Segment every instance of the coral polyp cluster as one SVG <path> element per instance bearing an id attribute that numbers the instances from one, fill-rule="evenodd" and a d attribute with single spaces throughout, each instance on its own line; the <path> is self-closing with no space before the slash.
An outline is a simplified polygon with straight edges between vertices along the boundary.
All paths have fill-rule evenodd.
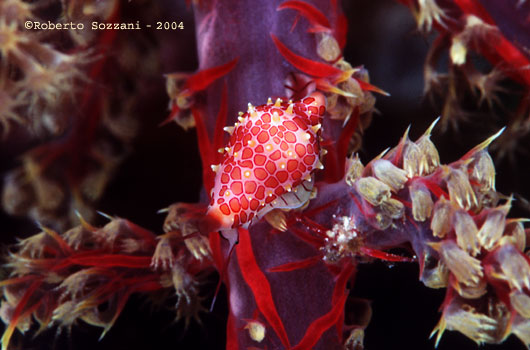
<path id="1" fill-rule="evenodd" d="M 436 33 L 436 38 L 432 43 L 424 65 L 425 92 L 441 105 L 442 129 L 451 126 L 458 129 L 459 125 L 474 118 L 485 118 L 490 125 L 495 124 L 482 111 L 487 109 L 489 115 L 495 115 L 504 120 L 508 127 L 497 146 L 500 150 L 500 155 L 513 157 L 513 153 L 517 151 L 517 140 L 523 143 L 528 132 L 528 119 L 529 107 L 527 90 L 530 83 L 528 51 L 528 43 L 523 39 L 513 39 L 528 27 L 517 18 L 507 22 L 500 14 L 512 13 L 516 17 L 529 11 L 529 3 L 512 1 L 501 3 L 490 1 L 468 1 L 458 0 L 449 2 L 430 0 L 399 0 L 412 9 L 419 28 L 427 34 Z M 510 95 L 514 100 L 509 103 L 502 97 Z M 469 101 L 473 101 L 472 108 L 467 107 Z"/>
<path id="2" fill-rule="evenodd" d="M 100 2 L 96 7 L 92 1 L 81 4 L 74 2 L 55 3 L 42 1 L 32 3 L 14 0 L 1 3 L 0 37 L 2 37 L 0 63 L 0 120 L 3 124 L 4 140 L 21 144 L 25 151 L 20 154 L 19 164 L 6 175 L 2 195 L 2 208 L 11 215 L 29 218 L 54 228 L 63 230 L 78 222 L 75 212 L 81 212 L 87 220 L 95 216 L 93 204 L 101 197 L 110 178 L 129 151 L 139 123 L 135 110 L 138 106 L 131 97 L 134 86 L 116 77 L 122 76 L 134 66 L 137 73 L 147 76 L 146 69 L 154 63 L 141 62 L 133 55 L 141 38 L 121 43 L 123 57 L 110 56 L 105 53 L 116 37 L 116 33 L 108 32 L 99 33 L 89 30 L 40 30 L 23 25 L 43 23 L 45 15 L 55 20 L 49 23 L 63 23 L 67 21 L 111 20 L 118 15 L 119 7 L 115 1 Z M 105 90 L 113 85 L 113 95 Z"/>
<path id="3" fill-rule="evenodd" d="M 526 219 L 508 219 L 507 215 L 511 205 L 511 198 L 504 198 L 495 191 L 495 168 L 486 148 L 498 134 L 472 149 L 457 161 L 447 165 L 440 165 L 437 150 L 429 139 L 429 131 L 414 143 L 405 135 L 400 144 L 385 155 L 372 161 L 363 167 L 357 157 L 351 160 L 346 180 L 351 189 L 347 195 L 351 201 L 348 208 L 344 203 L 333 212 L 340 221 L 325 232 L 325 259 L 331 263 L 341 263 L 367 253 L 365 247 L 377 249 L 397 245 L 405 241 L 409 243 L 420 265 L 420 280 L 427 286 L 433 288 L 447 288 L 446 297 L 442 306 L 442 317 L 436 329 L 438 333 L 436 345 L 446 329 L 459 331 L 478 343 L 499 343 L 512 333 L 528 345 L 528 314 L 530 262 L 524 252 L 526 248 L 526 234 L 521 222 Z M 395 259 L 381 254 L 381 258 Z M 329 193 L 330 189 L 321 189 Z"/>
<path id="4" fill-rule="evenodd" d="M 24 29 L 21 25 L 24 21 L 36 18 L 33 12 L 36 6 L 20 1 L 5 1 L 0 6 L 0 11 L 4 14 L 0 22 L 0 86 L 2 87 L 0 117 L 4 138 L 9 132 L 10 127 L 13 122 L 29 124 L 37 133 L 56 133 L 65 128 L 59 121 L 66 116 L 56 116 L 54 112 L 58 105 L 64 102 L 63 98 L 71 98 L 76 79 L 86 78 L 80 69 L 87 60 L 86 53 L 81 52 L 70 55 L 55 49 L 45 42 L 41 42 L 35 33 Z M 48 118 L 41 118 L 42 115 L 48 115 Z"/>
<path id="5" fill-rule="evenodd" d="M 174 287 L 180 301 L 176 306 L 177 316 L 187 320 L 196 317 L 201 308 L 196 296 L 195 279 L 189 274 L 198 272 L 183 260 L 167 269 L 156 271 L 151 270 L 152 257 L 158 238 L 151 232 L 127 220 L 111 217 L 111 221 L 101 228 L 94 227 L 82 220 L 82 224 L 60 234 L 48 228 L 43 227 L 41 232 L 19 242 L 16 251 L 11 252 L 6 262 L 14 276 L 1 282 L 4 298 L 0 307 L 0 317 L 8 326 L 2 337 L 2 348 L 7 349 L 13 332 L 17 329 L 24 334 L 36 322 L 42 330 L 54 326 L 69 329 L 80 320 L 103 329 L 101 338 L 108 332 L 117 319 L 130 296 L 134 293 L 145 293 Z M 104 310 L 99 307 L 103 304 L 107 305 Z"/>

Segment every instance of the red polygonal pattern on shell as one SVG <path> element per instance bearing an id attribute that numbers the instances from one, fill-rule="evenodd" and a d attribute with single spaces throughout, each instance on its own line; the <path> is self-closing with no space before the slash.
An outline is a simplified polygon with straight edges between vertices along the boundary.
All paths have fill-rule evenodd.
<path id="1" fill-rule="evenodd" d="M 236 228 L 240 226 L 247 227 L 254 218 L 261 217 L 276 207 L 287 208 L 286 202 L 282 203 L 281 196 L 298 186 L 305 180 L 309 180 L 313 171 L 321 166 L 319 158 L 320 152 L 319 142 L 321 121 L 325 111 L 325 97 L 320 93 L 316 92 L 303 99 L 290 103 L 277 100 L 274 105 L 271 100 L 265 105 L 253 107 L 249 105 L 248 111 L 240 117 L 234 128 L 227 128 L 231 134 L 230 140 L 224 150 L 224 154 L 221 164 L 216 168 L 216 176 L 208 214 L 218 218 L 220 229 Z"/>

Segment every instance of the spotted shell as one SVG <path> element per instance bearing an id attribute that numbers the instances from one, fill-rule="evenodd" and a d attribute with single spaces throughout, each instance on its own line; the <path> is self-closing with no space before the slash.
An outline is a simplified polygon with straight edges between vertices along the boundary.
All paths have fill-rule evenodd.
<path id="1" fill-rule="evenodd" d="M 215 217 L 219 223 L 219 229 L 246 227 L 253 221 L 262 217 L 271 210 L 277 208 L 296 208 L 302 206 L 309 198 L 312 187 L 312 174 L 316 169 L 323 168 L 319 158 L 320 152 L 320 130 L 322 117 L 325 112 L 325 97 L 320 93 L 314 93 L 302 100 L 287 103 L 278 99 L 274 105 L 269 98 L 268 104 L 254 107 L 250 103 L 248 111 L 239 117 L 239 121 L 233 126 L 224 129 L 231 134 L 229 142 L 223 150 L 224 154 L 221 164 L 212 166 L 216 176 L 208 213 L 211 217 Z"/>

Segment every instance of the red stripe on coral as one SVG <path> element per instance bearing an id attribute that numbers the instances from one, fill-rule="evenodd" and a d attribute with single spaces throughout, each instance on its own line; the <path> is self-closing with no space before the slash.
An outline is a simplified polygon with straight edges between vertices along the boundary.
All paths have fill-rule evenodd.
<path id="1" fill-rule="evenodd" d="M 71 247 L 68 244 L 63 238 L 63 237 L 53 230 L 43 227 L 41 227 L 46 234 L 56 241 L 63 253 L 68 254 L 72 253 L 73 251 Z"/>
<path id="2" fill-rule="evenodd" d="M 234 68 L 238 61 L 238 58 L 235 59 L 225 64 L 221 65 L 211 68 L 202 70 L 196 73 L 189 78 L 187 80 L 183 88 L 189 90 L 190 95 L 191 94 L 205 89 L 215 81 L 223 76 L 227 74 Z"/>
<path id="3" fill-rule="evenodd" d="M 332 304 L 335 304 L 340 298 L 346 294 L 346 284 L 350 279 L 352 275 L 355 271 L 355 267 L 352 263 L 348 262 L 344 268 L 341 271 L 338 277 L 333 291 L 332 300 Z M 343 338 L 342 337 L 342 332 L 344 324 L 344 314 L 342 314 L 336 324 L 337 332 L 339 339 Z"/>
<path id="4" fill-rule="evenodd" d="M 449 197 L 448 193 L 441 188 L 437 183 L 424 179 L 422 179 L 422 183 L 438 198 L 439 198 L 444 195 L 444 198 L 449 199 Z"/>
<path id="5" fill-rule="evenodd" d="M 303 230 L 296 228 L 290 228 L 290 231 L 303 241 L 311 245 L 317 249 L 319 249 L 324 243 L 323 239 L 319 237 L 316 237 Z"/>
<path id="6" fill-rule="evenodd" d="M 112 327 L 121 313 L 129 297 L 132 293 L 134 291 L 128 290 L 123 295 L 119 295 L 118 300 L 118 301 L 115 312 L 112 318 L 106 325 L 101 335 L 100 336 L 99 340 L 101 340 L 105 335 Z"/>
<path id="7" fill-rule="evenodd" d="M 343 129 L 340 135 L 337 145 L 337 150 L 338 172 L 333 180 L 338 181 L 337 177 L 341 178 L 343 175 L 345 170 L 344 168 L 350 140 L 352 139 L 353 135 L 357 129 L 359 125 L 360 118 L 360 114 L 359 107 L 356 107 L 347 123 Z"/>
<path id="8" fill-rule="evenodd" d="M 8 279 L 1 281 L 0 282 L 0 287 L 2 287 L 10 285 L 22 283 L 33 279 L 36 277 L 33 275 L 25 275 L 25 276 L 14 278 Z"/>
<path id="9" fill-rule="evenodd" d="M 223 129 L 226 124 L 227 116 L 228 112 L 227 111 L 227 85 L 225 80 L 223 86 L 221 98 L 221 102 L 216 120 L 215 128 L 214 133 L 214 140 L 213 149 L 215 150 L 223 147 L 224 143 L 224 131 Z M 217 153 L 218 156 L 216 157 L 220 162 L 221 154 Z"/>
<path id="10" fill-rule="evenodd" d="M 380 260 L 396 262 L 413 262 L 416 261 L 412 258 L 405 257 L 386 252 L 379 250 L 366 247 L 361 247 L 361 252 L 366 255 L 371 257 L 380 259 Z"/>
<path id="11" fill-rule="evenodd" d="M 350 140 L 357 129 L 359 122 L 359 108 L 355 108 L 349 120 L 342 130 L 336 145 L 331 145 L 326 148 L 329 152 L 326 158 L 326 164 L 324 177 L 326 182 L 331 183 L 338 181 L 344 176 L 345 161 L 348 150 Z"/>
<path id="12" fill-rule="evenodd" d="M 109 49 L 112 45 L 117 35 L 118 31 L 116 30 L 111 30 L 107 29 L 101 36 L 98 46 L 98 56 L 103 57 L 95 63 L 92 67 L 89 74 L 90 79 L 96 81 L 96 78 L 99 76 L 105 65 L 109 56 L 107 53 Z M 115 2 L 114 6 L 108 19 L 106 23 L 116 23 L 120 22 L 120 2 Z M 96 89 L 91 87 L 84 89 L 81 105 L 86 108 L 93 96 Z"/>
<path id="13" fill-rule="evenodd" d="M 387 92 L 371 84 L 360 79 L 356 79 L 355 77 L 356 80 L 359 84 L 361 88 L 361 89 L 369 91 L 377 92 L 378 93 L 386 96 L 390 96 L 391 95 Z"/>
<path id="14" fill-rule="evenodd" d="M 343 50 L 346 44 L 347 38 L 348 25 L 347 24 L 347 18 L 343 15 L 345 14 L 339 14 L 336 28 L 335 29 L 335 38 L 337 41 L 341 50 Z"/>
<path id="15" fill-rule="evenodd" d="M 284 264 L 274 267 L 267 269 L 268 272 L 286 272 L 304 268 L 312 266 L 319 262 L 322 258 L 321 254 L 316 256 L 315 256 L 298 261 Z"/>
<path id="16" fill-rule="evenodd" d="M 340 318 L 344 311 L 344 305 L 347 299 L 347 295 L 342 295 L 329 312 L 312 322 L 307 329 L 303 338 L 292 350 L 308 350 L 312 349 L 321 337 L 323 333 L 335 324 Z"/>
<path id="17" fill-rule="evenodd" d="M 495 25 L 493 20 L 483 6 L 474 0 L 455 0 L 454 2 L 459 6 L 464 13 L 468 15 L 472 14 L 480 18 L 490 25 Z"/>
<path id="18" fill-rule="evenodd" d="M 18 323 L 22 319 L 26 316 L 32 313 L 42 300 L 42 298 L 29 308 L 26 308 L 29 301 L 35 291 L 40 287 L 43 282 L 41 278 L 37 278 L 29 287 L 24 294 L 12 314 L 11 319 L 8 326 L 5 330 L 1 340 L 2 350 L 7 350 L 10 339 Z"/>
<path id="19" fill-rule="evenodd" d="M 148 230 L 128 220 L 126 222 L 127 226 L 131 229 L 131 231 L 141 238 L 143 243 L 147 243 L 152 246 L 156 246 L 157 242 L 155 234 Z"/>
<path id="20" fill-rule="evenodd" d="M 312 5 L 303 1 L 295 0 L 286 1 L 279 6 L 276 10 L 291 9 L 296 10 L 302 15 L 313 25 L 317 24 L 324 27 L 330 28 L 330 24 L 328 20 L 322 12 Z"/>
<path id="21" fill-rule="evenodd" d="M 237 330 L 235 324 L 235 320 L 234 315 L 230 312 L 229 312 L 227 324 L 227 335 L 226 350 L 238 350 L 239 348 L 237 338 Z"/>
<path id="22" fill-rule="evenodd" d="M 201 157 L 203 177 L 203 184 L 205 188 L 207 193 L 209 194 L 212 187 L 214 177 L 213 176 L 210 166 L 215 163 L 215 158 L 214 151 L 212 148 L 206 127 L 200 110 L 196 108 L 192 108 L 192 115 L 193 115 L 196 127 L 198 140 L 198 144 Z"/>
<path id="23" fill-rule="evenodd" d="M 321 78 L 327 78 L 331 77 L 336 76 L 343 73 L 340 69 L 334 67 L 328 64 L 311 60 L 295 54 L 286 47 L 275 35 L 271 33 L 271 37 L 278 50 L 286 60 L 299 70 L 309 75 Z"/>
<path id="24" fill-rule="evenodd" d="M 258 265 L 253 252 L 249 231 L 245 229 L 239 228 L 239 244 L 236 248 L 237 257 L 243 278 L 252 291 L 257 305 L 260 311 L 263 315 L 281 341 L 284 347 L 290 348 L 289 340 L 281 319 L 278 313 L 273 299 L 270 285 L 266 277 Z"/>
<path id="25" fill-rule="evenodd" d="M 499 39 L 489 41 L 486 46 L 481 48 L 482 53 L 493 65 L 498 65 L 501 60 L 513 67 L 514 71 L 506 70 L 504 72 L 515 80 L 530 86 L 530 72 L 528 69 L 530 62 L 527 57 L 499 32 Z M 495 22 L 484 7 L 480 3 L 475 0 L 455 0 L 455 2 L 465 14 L 471 14 L 480 18 L 485 22 L 490 25 L 496 26 Z"/>
<path id="26" fill-rule="evenodd" d="M 329 208 L 334 205 L 337 204 L 338 200 L 336 199 L 331 201 L 330 201 L 325 204 L 321 206 L 304 211 L 304 215 L 308 217 L 313 217 L 318 214 L 324 210 Z"/>
<path id="27" fill-rule="evenodd" d="M 163 126 L 169 123 L 175 119 L 179 114 L 180 110 L 181 111 L 177 104 L 175 103 L 172 107 L 169 116 L 163 121 L 159 124 L 159 126 Z"/>
<path id="28" fill-rule="evenodd" d="M 144 282 L 137 286 L 134 286 L 134 292 L 149 292 L 156 291 L 160 289 L 164 288 L 160 283 L 159 281 L 146 281 L 148 282 Z M 147 276 L 151 278 L 154 276 Z"/>
<path id="29" fill-rule="evenodd" d="M 218 271 L 221 271 L 223 264 L 224 259 L 223 258 L 221 248 L 221 240 L 220 235 L 217 231 L 213 231 L 209 233 L 209 239 L 210 247 L 212 251 L 212 255 L 214 262 L 215 265 Z"/>
<path id="30" fill-rule="evenodd" d="M 55 266 L 53 270 L 57 270 L 72 265 L 93 266 L 110 268 L 108 267 L 148 268 L 149 268 L 151 263 L 152 258 L 148 257 L 132 256 L 120 254 L 101 254 L 97 252 L 90 252 L 90 254 L 78 254 L 65 259 L 62 263 Z"/>
<path id="31" fill-rule="evenodd" d="M 530 71 L 528 68 L 530 65 L 530 61 L 509 41 L 505 37 L 501 35 L 500 40 L 496 44 L 494 50 L 494 54 L 500 55 L 503 59 L 503 60 L 514 68 L 514 71 L 506 70 L 505 69 L 505 73 L 509 75 L 514 79 L 518 81 L 521 81 L 528 86 L 530 86 Z M 489 51 L 484 50 L 484 54 L 494 63 L 497 63 L 488 56 L 492 56 Z"/>

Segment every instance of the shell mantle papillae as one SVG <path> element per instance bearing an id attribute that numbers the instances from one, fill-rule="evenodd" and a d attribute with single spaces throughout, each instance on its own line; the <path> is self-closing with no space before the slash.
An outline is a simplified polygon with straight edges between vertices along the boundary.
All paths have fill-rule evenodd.
<path id="1" fill-rule="evenodd" d="M 312 175 L 315 170 L 323 168 L 320 159 L 320 143 L 321 123 L 325 110 L 325 97 L 320 93 L 314 93 L 298 101 L 288 102 L 277 99 L 274 104 L 270 98 L 267 104 L 254 107 L 250 103 L 246 113 L 240 115 L 236 124 L 224 130 L 231 134 L 226 148 L 218 150 L 224 154 L 221 163 L 211 167 L 216 173 L 208 214 L 218 221 L 220 230 L 241 227 L 247 228 L 252 221 L 260 218 L 273 209 L 291 209 L 300 207 L 309 200 L 313 186 Z"/>

